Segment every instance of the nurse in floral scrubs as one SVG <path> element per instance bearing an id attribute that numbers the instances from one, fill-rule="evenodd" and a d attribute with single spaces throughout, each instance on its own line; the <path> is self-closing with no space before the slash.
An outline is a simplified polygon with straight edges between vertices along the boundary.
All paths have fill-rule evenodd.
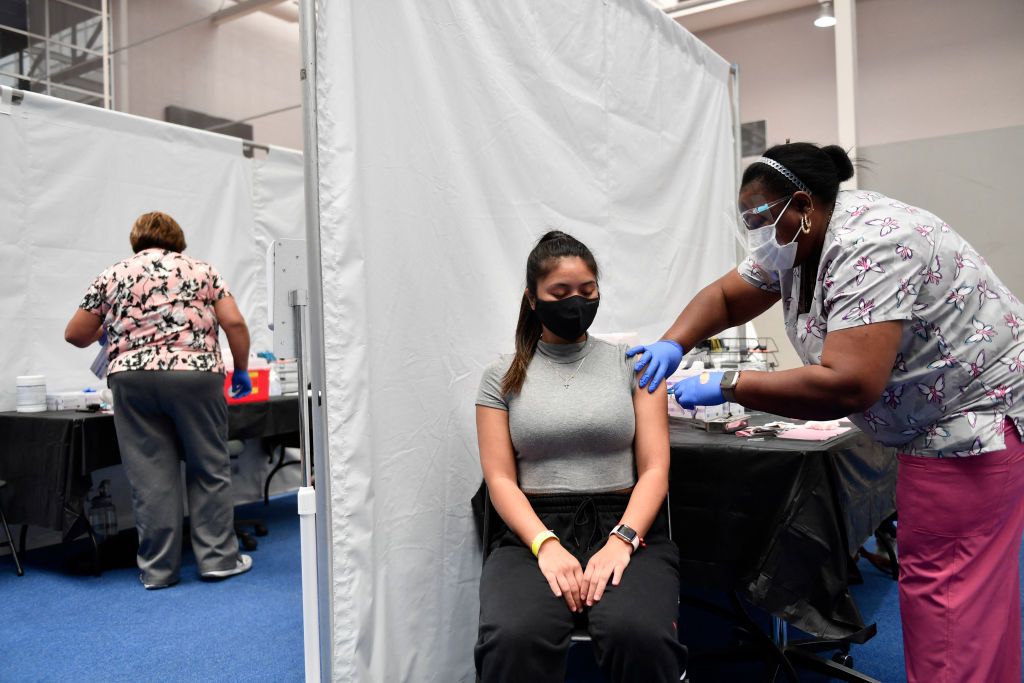
<path id="1" fill-rule="evenodd" d="M 180 461 L 186 462 L 186 485 L 192 544 L 201 578 L 218 580 L 249 570 L 252 558 L 240 554 L 234 530 L 227 437 L 227 407 L 223 393 L 224 371 L 218 340 L 218 329 L 225 331 L 235 364 L 231 387 L 238 397 L 252 392 L 247 370 L 249 336 L 246 323 L 224 281 L 213 266 L 182 254 L 186 245 L 180 225 L 167 214 L 152 211 L 137 218 L 129 236 L 135 254 L 103 271 L 90 286 L 64 333 L 68 342 L 84 348 L 106 335 L 108 352 L 108 384 L 113 393 L 114 415 L 120 453 L 133 492 L 133 509 L 140 543 L 137 560 L 142 584 L 148 589 L 166 588 L 180 581 L 183 518 Z"/>
<path id="2" fill-rule="evenodd" d="M 676 400 L 686 408 L 734 400 L 750 408 L 801 419 L 830 419 L 847 416 L 880 443 L 899 449 L 897 493 L 900 603 L 908 681 L 1015 683 L 1021 682 L 1021 625 L 1019 557 L 1024 520 L 1024 401 L 1024 307 L 971 245 L 940 218 L 927 211 L 871 191 L 839 191 L 839 184 L 853 176 L 852 161 L 840 147 L 794 143 L 773 147 L 744 171 L 738 200 L 750 255 L 739 267 L 701 290 L 659 342 L 629 350 L 639 357 L 640 385 L 653 387 L 677 368 L 684 350 L 728 328 L 746 323 L 782 299 L 787 334 L 805 367 L 772 373 L 751 371 L 711 373 L 676 384 Z"/>

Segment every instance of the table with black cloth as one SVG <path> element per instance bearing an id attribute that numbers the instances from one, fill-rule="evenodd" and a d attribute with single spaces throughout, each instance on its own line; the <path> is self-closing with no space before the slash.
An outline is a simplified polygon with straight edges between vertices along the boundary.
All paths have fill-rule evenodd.
<path id="1" fill-rule="evenodd" d="M 849 562 L 860 546 L 895 509 L 896 460 L 894 449 L 883 447 L 856 428 L 825 442 L 793 440 L 771 437 L 756 440 L 735 435 L 705 432 L 675 418 L 670 420 L 671 467 L 670 484 L 673 537 L 679 547 L 681 584 L 732 591 L 769 613 L 819 638 L 836 639 L 855 637 L 866 628 L 847 588 Z M 758 413 L 749 420 L 752 426 L 786 418 Z"/>
<path id="2" fill-rule="evenodd" d="M 91 472 L 121 463 L 113 414 L 81 411 L 47 411 L 35 413 L 0 412 L 0 479 L 6 481 L 4 505 L 10 522 L 36 526 L 61 531 L 67 540 L 85 522 L 84 501 L 91 487 Z M 229 439 L 273 438 L 297 443 L 299 429 L 298 398 L 294 396 L 278 396 L 263 402 L 228 404 Z"/>

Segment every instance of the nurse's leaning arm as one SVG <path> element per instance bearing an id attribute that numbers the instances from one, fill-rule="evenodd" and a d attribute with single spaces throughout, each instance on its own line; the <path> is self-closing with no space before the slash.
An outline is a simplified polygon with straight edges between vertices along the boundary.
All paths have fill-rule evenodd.
<path id="1" fill-rule="evenodd" d="M 902 338 L 904 321 L 883 321 L 831 332 L 825 337 L 820 364 L 774 372 L 743 371 L 734 390 L 735 401 L 751 409 L 776 413 L 781 405 L 786 405 L 786 416 L 803 419 L 834 419 L 866 410 L 877 401 L 889 380 Z M 781 299 L 779 293 L 761 289 L 744 280 L 736 270 L 732 270 L 701 290 L 689 303 L 662 338 L 676 342 L 686 349 L 727 329 L 746 323 L 767 310 Z M 794 267 L 820 255 L 832 207 L 815 201 L 805 191 L 792 194 L 789 207 L 779 216 L 776 226 L 778 242 L 784 244 L 793 240 L 801 229 L 810 229 L 809 238 L 798 240 Z M 739 207 L 741 212 L 763 204 L 767 190 L 756 182 L 740 190 Z M 651 363 L 640 382 L 642 386 L 656 386 L 656 363 Z"/>

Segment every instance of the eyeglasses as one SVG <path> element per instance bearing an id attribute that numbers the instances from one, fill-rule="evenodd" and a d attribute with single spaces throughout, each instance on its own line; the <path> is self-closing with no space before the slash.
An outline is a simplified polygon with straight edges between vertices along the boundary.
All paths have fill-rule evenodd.
<path id="1" fill-rule="evenodd" d="M 775 223 L 785 210 L 785 207 L 778 211 L 773 210 L 781 204 L 786 203 L 791 199 L 793 195 L 789 195 L 780 199 L 754 207 L 740 213 L 740 220 L 748 230 L 754 230 Z"/>

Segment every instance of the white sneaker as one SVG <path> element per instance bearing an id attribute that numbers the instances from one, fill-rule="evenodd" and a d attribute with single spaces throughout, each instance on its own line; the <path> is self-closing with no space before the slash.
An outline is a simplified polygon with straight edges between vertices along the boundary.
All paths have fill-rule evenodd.
<path id="1" fill-rule="evenodd" d="M 240 554 L 236 566 L 233 568 L 221 570 L 217 570 L 201 573 L 201 578 L 206 579 L 222 579 L 247 572 L 252 568 L 252 558 L 248 555 L 244 554 Z"/>

